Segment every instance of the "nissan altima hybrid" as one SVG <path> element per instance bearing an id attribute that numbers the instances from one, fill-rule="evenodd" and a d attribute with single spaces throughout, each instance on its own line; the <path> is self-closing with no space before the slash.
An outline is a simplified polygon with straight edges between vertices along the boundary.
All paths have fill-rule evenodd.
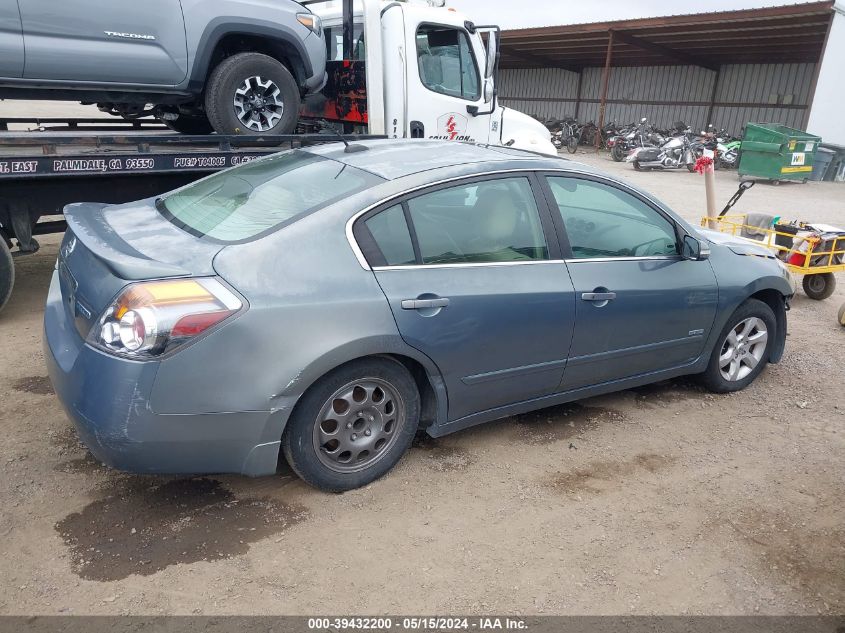
<path id="1" fill-rule="evenodd" d="M 436 141 L 387 140 L 329 144 L 279 153 L 214 175 L 159 197 L 123 205 L 73 204 L 64 209 L 68 225 L 51 283 L 45 314 L 45 354 L 54 388 L 83 441 L 98 459 L 116 468 L 138 473 L 241 473 L 252 476 L 273 475 L 282 456 L 302 479 L 323 490 L 343 492 L 382 477 L 398 462 L 419 430 L 436 437 L 514 414 L 684 375 L 697 375 L 706 387 L 717 393 L 741 390 L 784 353 L 787 303 L 794 290 L 786 268 L 763 247 L 691 226 L 647 193 L 577 163 L 511 149 Z"/>

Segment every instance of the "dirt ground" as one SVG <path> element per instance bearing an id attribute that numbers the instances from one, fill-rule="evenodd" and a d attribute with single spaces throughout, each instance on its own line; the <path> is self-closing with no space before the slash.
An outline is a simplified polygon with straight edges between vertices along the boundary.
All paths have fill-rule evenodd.
<path id="1" fill-rule="evenodd" d="M 392 474 L 364 489 L 340 495 L 317 493 L 286 472 L 260 480 L 228 475 L 189 479 L 130 476 L 102 467 L 80 446 L 47 381 L 41 349 L 42 306 L 57 253 L 58 237 L 48 237 L 38 254 L 18 260 L 18 282 L 11 302 L 0 317 L 0 550 L 0 614 L 368 614 L 391 613 L 636 614 L 808 614 L 845 612 L 845 376 L 845 329 L 836 324 L 836 311 L 845 299 L 845 276 L 833 298 L 815 303 L 799 293 L 793 301 L 786 357 L 743 393 L 719 397 L 704 393 L 690 380 L 679 380 L 519 416 L 436 440 L 421 438 Z M 740 210 L 782 210 L 784 214 L 845 224 L 845 186 L 823 183 L 774 187 L 760 184 L 749 192 Z M 703 211 L 702 177 L 684 172 L 641 174 L 586 152 L 577 157 L 645 186 L 690 219 Z M 719 200 L 727 200 L 736 184 L 735 174 L 719 173 Z"/>

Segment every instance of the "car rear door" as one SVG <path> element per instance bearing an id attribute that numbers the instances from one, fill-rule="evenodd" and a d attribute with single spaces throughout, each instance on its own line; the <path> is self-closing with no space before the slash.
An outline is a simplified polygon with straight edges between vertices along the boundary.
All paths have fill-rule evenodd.
<path id="1" fill-rule="evenodd" d="M 576 296 L 576 318 L 572 347 L 561 387 L 565 391 L 688 365 L 700 356 L 714 321 L 718 296 L 716 279 L 709 261 L 688 261 L 679 256 L 677 231 L 674 220 L 635 192 L 616 183 L 583 175 L 548 175 L 546 191 L 559 231 L 568 243 L 562 244 Z"/>
<path id="2" fill-rule="evenodd" d="M 99 0 L 19 0 L 26 52 L 24 78 L 49 80 L 152 85 L 177 85 L 187 77 L 187 49 L 184 22 L 180 0 L 145 0 L 141 2 L 103 2 Z"/>
<path id="3" fill-rule="evenodd" d="M 429 356 L 441 370 L 449 393 L 448 416 L 450 421 L 478 412 L 552 393 L 559 385 L 571 341 L 575 306 L 573 288 L 560 254 L 551 219 L 535 177 L 524 172 L 443 184 L 363 217 L 355 226 L 356 236 L 388 301 L 404 341 Z"/>
<path id="4" fill-rule="evenodd" d="M 22 76 L 24 61 L 24 47 L 20 14 L 17 0 L 3 0 L 0 4 L 0 77 L 11 78 L 18 78 Z"/>

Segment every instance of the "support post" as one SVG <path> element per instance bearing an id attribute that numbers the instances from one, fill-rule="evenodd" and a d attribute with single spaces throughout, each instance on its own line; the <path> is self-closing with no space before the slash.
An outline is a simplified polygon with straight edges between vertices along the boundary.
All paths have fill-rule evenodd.
<path id="1" fill-rule="evenodd" d="M 354 30 L 353 0 L 343 0 L 342 8 L 343 14 L 343 28 L 342 32 L 343 40 L 343 60 L 350 60 L 353 58 Z"/>
<path id="2" fill-rule="evenodd" d="M 611 65 L 614 39 L 614 32 L 612 29 L 608 31 L 608 43 L 606 56 L 606 60 L 603 72 L 602 83 L 602 89 L 600 97 L 599 119 L 596 133 L 595 144 L 596 151 L 599 151 L 601 143 L 601 131 L 604 125 L 608 85 Z"/>
<path id="3" fill-rule="evenodd" d="M 576 96 L 576 101 L 575 108 L 574 117 L 577 121 L 579 119 L 579 115 L 581 103 L 582 88 L 584 71 L 582 67 L 578 74 L 578 78 Z"/>
<path id="4" fill-rule="evenodd" d="M 721 64 L 715 72 L 716 74 L 714 81 L 711 97 L 706 117 L 707 119 L 704 123 L 705 129 L 708 129 L 705 127 L 713 122 L 713 116 L 721 75 Z"/>

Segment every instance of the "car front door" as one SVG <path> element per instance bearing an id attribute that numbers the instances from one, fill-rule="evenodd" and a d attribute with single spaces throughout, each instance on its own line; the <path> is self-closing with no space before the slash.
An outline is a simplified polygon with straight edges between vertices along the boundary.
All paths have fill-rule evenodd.
<path id="1" fill-rule="evenodd" d="M 573 290 L 542 195 L 538 205 L 539 182 L 531 175 L 493 177 L 443 186 L 414 196 L 358 220 L 354 231 L 388 300 L 403 340 L 432 359 L 441 371 L 448 390 L 448 416 L 450 421 L 478 412 L 552 393 L 559 385 L 571 341 L 575 306 Z"/>
<path id="2" fill-rule="evenodd" d="M 13 78 L 18 78 L 22 76 L 24 61 L 24 47 L 20 14 L 17 0 L 0 0 L 0 77 Z"/>
<path id="3" fill-rule="evenodd" d="M 152 85 L 177 85 L 187 77 L 187 49 L 184 22 L 180 0 L 146 0 L 142 2 L 104 2 L 100 0 L 19 0 L 26 55 L 24 78 L 31 79 Z"/>
<path id="4" fill-rule="evenodd" d="M 576 295 L 576 320 L 572 347 L 561 387 L 565 391 L 685 366 L 700 356 L 714 320 L 718 296 L 716 278 L 708 261 L 688 261 L 679 256 L 678 232 L 672 219 L 640 196 L 614 183 L 582 176 L 548 175 L 546 193 L 557 212 L 555 218 L 560 232 L 569 243 L 563 245 L 567 264 Z"/>

